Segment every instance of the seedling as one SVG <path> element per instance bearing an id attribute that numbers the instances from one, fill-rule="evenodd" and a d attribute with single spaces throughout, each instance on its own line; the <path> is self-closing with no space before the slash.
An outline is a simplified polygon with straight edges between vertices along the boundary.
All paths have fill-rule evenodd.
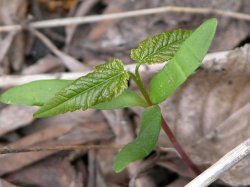
<path id="1" fill-rule="evenodd" d="M 0 101 L 4 103 L 21 105 L 40 106 L 40 109 L 34 113 L 34 117 L 38 118 L 51 116 L 81 109 L 85 110 L 90 109 L 100 109 L 104 110 L 138 106 L 145 108 L 141 118 L 141 122 L 139 134 L 135 140 L 125 146 L 118 154 L 112 166 L 116 172 L 122 171 L 130 163 L 145 158 L 156 146 L 161 127 L 168 136 L 176 149 L 186 163 L 197 175 L 200 171 L 187 155 L 176 139 L 162 116 L 159 104 L 167 98 L 198 68 L 207 52 L 213 39 L 217 25 L 216 19 L 210 19 L 202 24 L 195 31 L 183 30 L 178 30 L 170 32 L 165 32 L 149 38 L 139 44 L 138 48 L 131 50 L 131 58 L 137 62 L 135 72 L 126 71 L 121 60 L 117 59 L 110 60 L 104 64 L 96 66 L 94 71 L 73 81 L 67 80 L 44 80 L 36 81 L 10 89 L 0 96 Z M 161 70 L 154 75 L 147 90 L 141 79 L 139 71 L 140 66 L 144 64 L 150 65 L 167 62 Z M 134 80 L 141 94 L 139 94 L 128 88 L 128 82 L 131 77 Z"/>

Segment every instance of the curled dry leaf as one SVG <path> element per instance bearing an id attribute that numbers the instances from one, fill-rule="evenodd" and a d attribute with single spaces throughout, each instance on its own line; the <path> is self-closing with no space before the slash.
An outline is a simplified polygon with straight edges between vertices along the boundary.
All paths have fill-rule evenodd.
<path id="1" fill-rule="evenodd" d="M 215 60 L 206 62 L 195 74 L 191 76 L 183 86 L 169 99 L 161 106 L 164 112 L 164 116 L 173 130 L 180 142 L 190 154 L 193 160 L 198 164 L 212 164 L 225 154 L 230 150 L 245 140 L 250 137 L 250 49 L 250 45 L 237 49 L 228 55 L 225 59 L 218 61 Z M 243 160 L 229 171 L 224 174 L 222 178 L 223 181 L 234 186 L 245 185 L 250 185 L 250 157 Z M 168 147 L 171 145 L 165 135 L 160 137 L 160 144 Z"/>

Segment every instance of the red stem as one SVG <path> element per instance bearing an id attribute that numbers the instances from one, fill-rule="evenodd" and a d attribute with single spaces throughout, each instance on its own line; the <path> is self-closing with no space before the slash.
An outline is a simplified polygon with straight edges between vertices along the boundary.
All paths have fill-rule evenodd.
<path id="1" fill-rule="evenodd" d="M 162 127 L 164 131 L 167 135 L 172 143 L 174 147 L 180 155 L 185 163 L 190 167 L 188 168 L 191 168 L 196 175 L 198 175 L 202 172 L 201 171 L 192 161 L 184 150 L 175 137 L 173 133 L 169 127 L 167 123 L 163 117 L 162 115 Z"/>
<path id="2" fill-rule="evenodd" d="M 165 132 L 169 138 L 175 148 L 189 168 L 192 169 L 195 174 L 199 175 L 201 172 L 199 168 L 195 165 L 184 150 L 175 137 L 162 115 L 162 127 Z M 141 92 L 146 100 L 149 106 L 151 106 L 153 105 L 151 101 L 147 91 L 144 86 L 140 77 L 139 70 L 140 65 L 141 64 L 137 65 L 135 70 L 135 74 L 129 72 L 133 79 L 136 83 Z"/>

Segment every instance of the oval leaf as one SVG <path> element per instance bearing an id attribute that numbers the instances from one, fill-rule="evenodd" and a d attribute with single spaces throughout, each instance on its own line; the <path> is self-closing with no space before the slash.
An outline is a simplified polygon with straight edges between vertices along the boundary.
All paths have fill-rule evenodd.
<path id="1" fill-rule="evenodd" d="M 150 83 L 150 97 L 153 103 L 157 104 L 163 101 L 175 91 L 187 78 L 189 76 L 198 68 L 206 54 L 209 48 L 214 37 L 217 25 L 217 19 L 210 19 L 197 28 L 190 36 L 187 40 L 185 40 L 176 54 L 164 67 L 160 72 L 155 75 Z"/>
<path id="2" fill-rule="evenodd" d="M 115 98 L 110 101 L 98 104 L 93 107 L 93 108 L 102 110 L 106 110 L 119 109 L 128 107 L 137 106 L 146 107 L 147 105 L 147 104 L 143 98 L 138 95 L 138 94 L 131 90 L 125 90 L 122 94 Z"/>
<path id="3" fill-rule="evenodd" d="M 142 115 L 140 131 L 136 139 L 130 143 L 125 146 L 119 153 L 116 158 L 113 164 L 113 167 L 116 172 L 120 172 L 125 168 L 126 168 L 128 164 L 134 161 L 142 159 L 150 154 L 150 153 L 155 147 L 157 142 L 161 127 L 161 114 L 160 107 L 156 105 L 146 109 Z"/>
<path id="4" fill-rule="evenodd" d="M 58 92 L 66 86 L 73 82 L 72 80 L 38 80 L 40 81 L 35 81 L 15 87 L 10 89 L 3 93 L 0 97 L 0 102 L 7 104 L 21 105 L 32 106 L 42 106 L 48 102 Z M 110 101 L 98 104 L 90 108 L 105 110 L 118 109 L 128 107 L 137 106 L 146 107 L 147 105 L 144 99 L 135 92 L 131 90 L 125 90 L 122 94 L 115 98 Z"/>
<path id="5" fill-rule="evenodd" d="M 0 102 L 2 102 L 8 104 L 22 105 L 35 106 L 41 106 L 43 105 L 47 102 L 60 90 L 71 83 L 73 82 L 70 80 L 38 80 L 40 81 L 35 81 L 15 87 L 10 89 L 3 93 L 0 97 Z"/>
<path id="6" fill-rule="evenodd" d="M 141 64 L 149 64 L 162 63 L 169 60 L 173 57 L 180 46 L 190 35 L 192 31 L 186 30 L 175 30 L 177 31 L 169 32 L 164 32 L 152 37 L 151 37 L 140 43 L 138 48 L 134 49 L 131 50 L 131 58 Z"/>
<path id="7" fill-rule="evenodd" d="M 108 101 L 119 95 L 128 87 L 128 83 L 129 75 L 124 69 L 122 62 L 118 59 L 114 59 L 96 67 L 95 71 L 92 72 L 84 76 L 79 78 L 59 92 L 47 103 L 37 111 L 34 115 L 36 117 L 45 117 L 63 113 L 80 109 L 87 109 L 95 105 L 103 102 Z"/>

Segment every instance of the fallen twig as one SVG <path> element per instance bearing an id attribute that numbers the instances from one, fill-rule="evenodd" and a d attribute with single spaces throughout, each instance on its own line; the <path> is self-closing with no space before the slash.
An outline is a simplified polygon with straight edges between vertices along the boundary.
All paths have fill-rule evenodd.
<path id="1" fill-rule="evenodd" d="M 57 48 L 47 37 L 40 32 L 36 30 L 32 29 L 29 30 L 46 45 L 53 53 L 59 57 L 66 67 L 70 69 L 72 71 L 83 71 L 89 69 L 89 68 L 83 65 L 83 64 L 72 57 L 64 53 Z"/>
<path id="2" fill-rule="evenodd" d="M 71 151 L 78 150 L 85 150 L 102 149 L 120 149 L 125 145 L 61 145 L 63 146 L 59 146 L 41 147 L 21 148 L 12 148 L 7 146 L 5 147 L 1 147 L 0 150 L 0 154 L 21 153 L 28 152 L 32 152 L 49 151 L 66 151 L 73 150 Z"/>
<path id="3" fill-rule="evenodd" d="M 235 165 L 250 154 L 250 139 L 248 139 L 229 152 L 214 164 L 193 180 L 188 184 L 184 187 L 205 187 L 207 186 L 216 180 L 225 172 Z"/>
<path id="4" fill-rule="evenodd" d="M 132 17 L 142 16 L 154 14 L 167 13 L 169 12 L 174 13 L 178 13 L 201 14 L 214 14 L 219 16 L 230 17 L 228 18 L 238 19 L 246 21 L 250 21 L 250 15 L 238 12 L 227 11 L 219 9 L 209 8 L 201 8 L 187 7 L 165 6 L 167 7 L 162 7 L 145 9 L 125 12 L 108 14 L 104 15 L 96 15 L 92 16 L 78 17 L 59 19 L 55 19 L 43 21 L 33 22 L 25 26 L 20 25 L 22 24 L 4 26 L 0 27 L 0 32 L 7 32 L 15 30 L 21 30 L 25 28 L 31 28 L 35 29 L 42 28 L 56 27 L 69 25 L 73 25 L 90 23 L 113 19 L 120 19 Z"/>
<path id="5" fill-rule="evenodd" d="M 10 32 L 0 44 L 0 64 L 1 64 L 5 57 L 11 45 L 13 40 L 16 35 L 17 32 L 15 31 L 11 31 L 13 32 Z"/>
<path id="6" fill-rule="evenodd" d="M 88 71 L 83 71 L 85 72 L 64 73 L 46 74 L 26 75 L 12 75 L 0 76 L 0 88 L 4 88 L 9 87 L 20 85 L 26 83 L 37 80 L 54 79 L 66 79 L 70 80 L 75 79 L 88 73 Z M 225 58 L 229 51 L 225 51 L 223 52 L 219 52 L 207 54 L 204 60 L 205 61 L 207 61 L 213 59 L 217 60 Z M 141 66 L 140 71 L 143 72 L 147 71 L 154 72 L 160 70 L 164 64 L 156 64 L 152 66 L 149 66 L 145 65 Z M 130 65 L 126 65 L 126 70 L 131 71 L 133 72 L 135 68 L 136 64 L 132 64 Z"/>

